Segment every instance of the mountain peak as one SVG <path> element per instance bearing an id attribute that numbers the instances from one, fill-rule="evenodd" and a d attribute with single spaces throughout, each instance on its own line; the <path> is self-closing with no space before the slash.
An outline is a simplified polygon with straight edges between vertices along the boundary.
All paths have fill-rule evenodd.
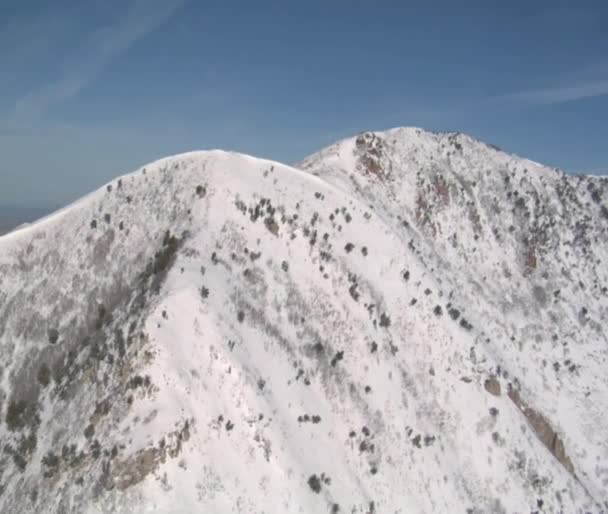
<path id="1" fill-rule="evenodd" d="M 124 176 L 32 226 L 0 238 L 0 413 L 0 510 L 27 512 L 275 512 L 279 504 L 283 512 L 521 512 L 535 510 L 573 512 L 606 510 L 606 472 L 597 464 L 608 457 L 608 410 L 604 319 L 608 304 L 608 275 L 602 263 L 608 251 L 607 181 L 568 176 L 493 149 L 461 134 L 435 134 L 408 127 L 356 135 L 320 151 L 296 167 L 219 150 L 187 153 L 162 159 Z"/>

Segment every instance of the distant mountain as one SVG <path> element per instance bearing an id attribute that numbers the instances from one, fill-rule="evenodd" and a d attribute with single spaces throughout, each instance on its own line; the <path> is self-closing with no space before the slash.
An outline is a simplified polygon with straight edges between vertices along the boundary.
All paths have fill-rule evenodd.
<path id="1" fill-rule="evenodd" d="M 608 511 L 608 339 L 605 326 L 608 313 L 608 182 L 606 178 L 573 176 L 512 155 L 461 134 L 435 134 L 411 127 L 365 134 L 336 143 L 292 167 L 239 154 L 216 151 L 190 153 L 160 160 L 119 179 L 44 220 L 0 238 L 0 448 L 0 512 L 208 512 L 219 513 L 604 512 Z"/>
<path id="2" fill-rule="evenodd" d="M 46 215 L 53 210 L 49 208 L 19 207 L 9 206 L 4 206 L 0 205 L 0 235 L 4 234 L 25 223 L 30 223 Z"/>

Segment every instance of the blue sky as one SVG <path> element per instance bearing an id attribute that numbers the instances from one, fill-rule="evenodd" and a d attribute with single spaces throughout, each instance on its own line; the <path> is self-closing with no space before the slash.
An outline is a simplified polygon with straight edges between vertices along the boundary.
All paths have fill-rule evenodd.
<path id="1" fill-rule="evenodd" d="M 466 132 L 520 155 L 571 171 L 608 173 L 606 146 L 608 131 L 608 2 L 602 1 L 462 2 L 375 0 L 240 1 L 164 0 L 0 0 L 0 204 L 52 206 L 69 202 L 115 176 L 161 156 L 196 149 L 224 147 L 292 163 L 341 137 L 360 131 L 407 125 Z"/>

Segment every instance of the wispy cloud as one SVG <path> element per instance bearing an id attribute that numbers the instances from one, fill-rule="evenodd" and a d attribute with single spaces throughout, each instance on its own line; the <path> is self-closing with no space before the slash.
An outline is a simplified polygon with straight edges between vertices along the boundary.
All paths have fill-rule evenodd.
<path id="1" fill-rule="evenodd" d="M 114 24 L 98 28 L 82 44 L 77 57 L 65 63 L 63 73 L 56 81 L 50 82 L 20 98 L 15 102 L 14 116 L 18 119 L 40 118 L 51 107 L 73 97 L 89 84 L 94 81 L 110 62 L 125 51 L 138 40 L 144 37 L 165 23 L 186 0 L 132 0 L 124 13 L 120 15 Z"/>
<path id="2" fill-rule="evenodd" d="M 525 91 L 511 95 L 510 98 L 538 104 L 555 104 L 608 95 L 608 80 L 598 80 L 588 82 L 548 88 L 536 89 Z"/>

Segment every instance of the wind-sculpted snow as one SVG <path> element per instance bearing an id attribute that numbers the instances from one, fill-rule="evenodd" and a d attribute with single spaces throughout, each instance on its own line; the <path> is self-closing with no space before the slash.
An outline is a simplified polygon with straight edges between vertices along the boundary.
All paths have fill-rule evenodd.
<path id="1" fill-rule="evenodd" d="M 162 160 L 123 177 L 50 217 L 0 238 L 0 411 L 0 512 L 312 512 L 349 513 L 420 512 L 605 512 L 608 508 L 608 398 L 606 318 L 608 304 L 606 180 L 570 176 L 503 153 L 462 135 L 429 133 L 416 129 L 398 129 L 347 139 L 307 159 L 298 168 L 220 151 L 186 154 Z"/>

